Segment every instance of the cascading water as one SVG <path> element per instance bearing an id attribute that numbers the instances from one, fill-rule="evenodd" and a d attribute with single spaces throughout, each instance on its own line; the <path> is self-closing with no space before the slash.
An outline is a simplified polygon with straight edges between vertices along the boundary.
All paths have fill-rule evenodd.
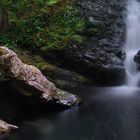
<path id="1" fill-rule="evenodd" d="M 139 2 L 136 0 L 130 0 L 128 4 L 127 10 L 128 16 L 127 14 L 126 31 L 126 41 L 125 45 L 126 53 L 126 58 L 125 65 L 127 74 L 126 83 L 129 86 L 133 87 L 137 87 L 140 79 L 140 72 L 137 71 L 136 65 L 134 61 L 134 57 L 140 48 L 140 2 Z"/>

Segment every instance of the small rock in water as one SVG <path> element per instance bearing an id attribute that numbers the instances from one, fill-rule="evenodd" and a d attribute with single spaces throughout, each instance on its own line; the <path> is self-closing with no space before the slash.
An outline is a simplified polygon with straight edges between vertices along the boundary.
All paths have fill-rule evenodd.
<path id="1" fill-rule="evenodd" d="M 8 124 L 9 123 L 2 121 L 4 120 L 0 120 L 0 134 L 3 134 L 11 132 L 13 130 L 18 129 L 18 127 L 14 125 Z"/>
<path id="2" fill-rule="evenodd" d="M 58 100 L 57 103 L 63 105 L 67 106 L 78 105 L 80 104 L 81 100 L 77 95 L 69 94 L 71 93 L 61 90 L 59 90 L 56 98 Z"/>

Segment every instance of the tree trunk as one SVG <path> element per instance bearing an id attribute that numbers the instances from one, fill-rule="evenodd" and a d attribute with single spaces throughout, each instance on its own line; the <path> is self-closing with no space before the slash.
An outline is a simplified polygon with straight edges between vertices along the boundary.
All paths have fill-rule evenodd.
<path id="1" fill-rule="evenodd" d="M 5 10 L 2 11 L 1 22 L 1 29 L 3 32 L 7 32 L 9 28 L 9 23 L 8 12 Z"/>

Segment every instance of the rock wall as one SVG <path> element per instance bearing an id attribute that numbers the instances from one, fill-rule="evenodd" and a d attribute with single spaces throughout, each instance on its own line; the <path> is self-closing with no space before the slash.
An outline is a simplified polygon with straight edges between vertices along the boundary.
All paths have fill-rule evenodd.
<path id="1" fill-rule="evenodd" d="M 125 75 L 124 61 L 125 57 L 125 52 L 123 49 L 124 34 L 125 26 L 125 1 L 119 0 L 78 0 L 77 4 L 76 2 L 76 7 L 80 10 L 80 15 L 84 18 L 85 22 L 85 28 L 81 35 L 85 37 L 86 41 L 82 44 L 76 44 L 72 42 L 69 48 L 64 49 L 62 52 L 58 53 L 59 52 L 55 53 L 63 60 L 60 60 L 62 65 L 68 67 L 86 75 L 91 76 L 94 81 L 94 83 L 105 84 L 120 84 L 123 82 Z"/>

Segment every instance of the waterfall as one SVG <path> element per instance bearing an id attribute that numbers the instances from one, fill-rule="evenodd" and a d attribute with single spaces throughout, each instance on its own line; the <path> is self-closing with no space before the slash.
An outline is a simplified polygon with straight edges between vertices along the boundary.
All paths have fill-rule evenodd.
<path id="1" fill-rule="evenodd" d="M 127 9 L 127 13 L 126 30 L 126 41 L 125 45 L 126 53 L 126 59 L 125 64 L 127 76 L 126 80 L 126 84 L 131 87 L 137 87 L 140 79 L 140 73 L 137 69 L 136 67 L 136 63 L 134 61 L 134 57 L 140 48 L 140 2 L 139 2 L 136 0 L 130 0 L 128 3 Z"/>

